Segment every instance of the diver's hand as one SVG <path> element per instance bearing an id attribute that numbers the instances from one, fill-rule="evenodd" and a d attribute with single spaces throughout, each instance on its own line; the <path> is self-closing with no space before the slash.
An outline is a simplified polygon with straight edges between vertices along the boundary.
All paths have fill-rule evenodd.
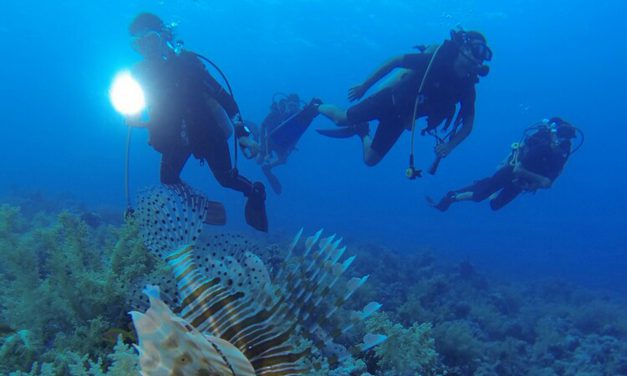
<path id="1" fill-rule="evenodd" d="M 551 179 L 550 179 L 546 177 L 539 177 L 537 181 L 540 189 L 549 189 L 552 183 Z"/>
<path id="2" fill-rule="evenodd" d="M 513 165 L 513 169 L 512 171 L 514 175 L 518 177 L 522 175 L 522 167 L 520 162 L 518 161 L 516 161 Z"/>
<path id="3" fill-rule="evenodd" d="M 255 157 L 259 154 L 260 149 L 260 145 L 249 136 L 241 137 L 237 140 L 241 149 L 246 158 L 251 159 Z"/>
<path id="4" fill-rule="evenodd" d="M 525 191 L 528 192 L 535 193 L 537 190 L 542 188 L 540 183 L 536 181 L 521 179 L 523 181 L 518 181 L 519 186 Z"/>
<path id="5" fill-rule="evenodd" d="M 368 89 L 367 85 L 361 84 L 360 84 L 349 89 L 348 98 L 351 101 L 355 101 L 361 99 Z"/>
<path id="6" fill-rule="evenodd" d="M 437 145 L 436 144 L 435 151 L 437 157 L 443 158 L 447 156 L 452 151 L 452 147 L 447 143 L 442 143 Z"/>

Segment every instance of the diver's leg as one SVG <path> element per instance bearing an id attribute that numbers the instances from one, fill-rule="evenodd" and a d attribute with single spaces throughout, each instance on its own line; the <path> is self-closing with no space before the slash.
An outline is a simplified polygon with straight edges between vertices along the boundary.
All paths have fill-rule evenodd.
<path id="1" fill-rule="evenodd" d="M 339 126 L 345 126 L 354 125 L 367 122 L 379 118 L 382 113 L 391 113 L 395 111 L 393 92 L 390 90 L 382 90 L 364 99 L 358 103 L 345 110 L 335 105 L 329 104 L 322 104 L 318 105 L 318 112 L 330 119 Z"/>
<path id="2" fill-rule="evenodd" d="M 243 193 L 247 198 L 245 209 L 245 217 L 248 224 L 259 231 L 268 232 L 268 223 L 265 206 L 266 193 L 264 185 L 260 182 L 253 183 L 243 176 L 238 173 L 237 169 L 232 168 L 230 152 L 226 140 L 215 140 L 211 145 L 208 145 L 208 149 L 204 156 L 207 161 L 209 166 L 217 181 L 223 186 Z"/>
<path id="3" fill-rule="evenodd" d="M 347 111 L 335 105 L 331 104 L 320 104 L 318 107 L 318 112 L 328 118 L 335 123 L 340 126 L 346 126 L 350 125 L 347 118 Z"/>
<path id="4" fill-rule="evenodd" d="M 282 186 L 278 178 L 273 174 L 272 169 L 278 166 L 285 164 L 287 160 L 287 155 L 290 153 L 276 152 L 272 155 L 276 155 L 276 158 L 270 162 L 262 164 L 261 169 L 272 189 L 277 195 L 282 193 Z"/>
<path id="5" fill-rule="evenodd" d="M 427 196 L 427 200 L 430 205 L 439 210 L 444 212 L 449 208 L 452 203 L 460 201 L 471 200 L 473 195 L 473 191 L 466 191 L 458 193 L 454 191 L 449 191 L 444 197 L 443 196 L 437 204 L 431 197 Z"/>
<path id="6" fill-rule="evenodd" d="M 355 126 L 355 130 L 362 142 L 363 150 L 363 158 L 366 165 L 373 166 L 380 162 L 399 138 L 404 129 L 401 117 L 394 103 L 394 97 L 391 91 L 387 90 L 383 90 L 366 98 L 357 104 L 349 108 L 346 112 L 347 119 L 349 123 Z M 369 133 L 368 122 L 374 120 L 380 120 L 373 138 Z"/>
<path id="7" fill-rule="evenodd" d="M 363 151 L 363 160 L 366 165 L 370 167 L 374 166 L 382 160 L 384 155 L 381 154 L 372 148 L 373 138 L 368 134 L 361 138 L 362 145 Z"/>
<path id="8" fill-rule="evenodd" d="M 392 119 L 382 119 L 378 125 L 373 139 L 368 133 L 359 134 L 362 141 L 364 156 L 364 161 L 366 165 L 373 166 L 380 162 L 398 140 L 404 129 L 402 125 Z"/>
<path id="9" fill-rule="evenodd" d="M 473 193 L 471 199 L 476 202 L 483 201 L 498 191 L 502 189 L 512 182 L 513 172 L 511 166 L 506 166 L 496 171 L 494 175 L 488 178 L 482 179 L 474 183 L 468 191 L 472 191 Z M 462 193 L 463 192 L 455 192 L 457 193 Z"/>
<path id="10" fill-rule="evenodd" d="M 518 186 L 512 183 L 510 183 L 494 198 L 490 200 L 490 205 L 491 209 L 496 211 L 500 209 L 509 203 L 521 193 L 522 189 Z"/>
<path id="11" fill-rule="evenodd" d="M 160 180 L 162 184 L 172 185 L 181 183 L 180 174 L 191 153 L 187 150 L 177 150 L 163 153 L 162 152 L 160 168 Z"/>
<path id="12" fill-rule="evenodd" d="M 221 186 L 241 192 L 245 195 L 248 196 L 252 190 L 253 185 L 251 181 L 241 175 L 232 167 L 230 151 L 226 140 L 216 140 L 208 147 L 206 153 L 203 155 L 207 162 L 211 171 L 218 182 Z"/>
<path id="13" fill-rule="evenodd" d="M 493 176 L 483 179 L 477 181 L 471 185 L 457 190 L 448 192 L 437 204 L 433 205 L 437 210 L 446 211 L 454 202 L 473 200 L 471 201 L 479 202 L 485 200 L 493 194 L 502 189 L 511 181 L 512 173 L 510 168 L 506 167 L 498 170 Z"/>

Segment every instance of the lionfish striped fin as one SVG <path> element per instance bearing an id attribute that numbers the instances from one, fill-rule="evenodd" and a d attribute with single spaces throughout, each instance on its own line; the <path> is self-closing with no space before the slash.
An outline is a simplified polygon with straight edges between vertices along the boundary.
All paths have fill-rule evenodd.
<path id="1" fill-rule="evenodd" d="M 305 252 L 305 256 L 310 252 L 313 247 L 318 241 L 323 231 L 321 228 L 317 233 L 307 238 L 305 242 L 305 248 L 306 246 Z"/>
<path id="2" fill-rule="evenodd" d="M 291 342 L 295 333 L 295 325 L 272 319 L 282 306 L 276 302 L 269 311 L 255 301 L 260 297 L 251 294 L 229 279 L 230 271 L 218 272 L 219 276 L 210 279 L 199 271 L 192 259 L 192 247 L 187 247 L 172 253 L 167 259 L 172 268 L 179 286 L 181 298 L 181 316 L 195 328 L 202 332 L 225 340 L 240 350 L 252 364 L 258 375 L 301 374 L 304 370 L 299 360 L 308 353 L 297 353 Z M 233 259 L 233 264 L 229 264 L 229 268 L 239 268 Z M 259 371 L 262 367 L 265 371 Z"/>
<path id="3" fill-rule="evenodd" d="M 304 248 L 299 251 L 293 245 L 290 259 L 286 259 L 285 263 L 284 272 L 278 275 L 275 283 L 281 290 L 280 294 L 286 301 L 288 317 L 300 322 L 302 335 L 312 341 L 331 360 L 340 361 L 351 354 L 346 349 L 336 343 L 344 334 L 356 324 L 364 319 L 379 307 L 378 303 L 370 303 L 361 314 L 353 315 L 348 319 L 336 317 L 338 311 L 358 288 L 365 283 L 368 277 L 354 278 L 345 283 L 338 284 L 343 274 L 355 260 L 354 256 L 341 260 L 347 248 L 341 246 L 342 239 L 336 239 L 335 235 L 325 238 L 321 237 L 322 233 L 319 231 L 305 241 Z"/>
<path id="4" fill-rule="evenodd" d="M 352 329 L 355 325 L 364 321 L 380 309 L 382 305 L 377 302 L 370 302 L 364 307 L 362 311 L 354 311 L 350 313 L 349 323 L 345 325 L 342 329 L 342 333 L 345 333 Z"/>
<path id="5" fill-rule="evenodd" d="M 299 243 L 303 233 L 303 228 L 301 228 L 295 236 L 292 241 L 288 247 L 287 253 L 285 257 L 286 260 L 291 258 L 296 247 Z M 277 279 L 281 279 L 283 272 L 287 269 L 283 268 L 282 268 L 278 271 L 277 275 Z"/>

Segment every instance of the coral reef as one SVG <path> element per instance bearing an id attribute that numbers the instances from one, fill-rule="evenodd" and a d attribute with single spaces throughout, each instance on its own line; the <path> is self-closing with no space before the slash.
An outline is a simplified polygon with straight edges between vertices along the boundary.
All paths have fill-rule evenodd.
<path id="1" fill-rule="evenodd" d="M 438 354 L 435 349 L 435 345 L 431 330 L 431 325 L 427 323 L 421 324 L 414 323 L 411 327 L 405 328 L 399 323 L 392 322 L 387 313 L 378 313 L 366 322 L 368 330 L 385 334 L 389 339 L 374 349 L 377 358 L 376 363 L 379 370 L 377 374 L 386 376 L 401 375 L 421 375 L 428 376 L 438 374 L 437 367 Z"/>
<path id="2" fill-rule="evenodd" d="M 373 296 L 378 296 L 390 320 L 408 327 L 429 323 L 433 326 L 429 336 L 433 338 L 437 353 L 436 372 L 457 375 L 577 375 L 580 371 L 592 375 L 627 374 L 626 302 L 619 296 L 608 297 L 556 281 L 541 281 L 523 284 L 506 283 L 484 277 L 467 261 L 456 264 L 437 263 L 430 252 L 417 252 L 413 254 L 401 254 L 377 245 L 365 245 L 355 251 L 359 257 L 356 266 L 356 273 L 367 273 L 371 276 L 369 285 L 358 296 L 357 305 Z M 369 370 L 378 376 L 386 372 L 369 365 Z"/>
<path id="3" fill-rule="evenodd" d="M 143 248 L 131 226 L 116 228 L 104 225 L 94 228 L 86 224 L 79 216 L 63 211 L 54 216 L 36 212 L 27 218 L 18 207 L 3 205 L 0 209 L 0 262 L 1 268 L 0 281 L 5 287 L 0 304 L 1 314 L 6 325 L 17 330 L 15 334 L 0 338 L 0 373 L 19 370 L 29 372 L 35 359 L 40 364 L 49 363 L 54 371 L 61 373 L 68 372 L 69 365 L 76 360 L 76 354 L 86 355 L 94 359 L 106 357 L 114 344 L 104 341 L 106 331 L 114 327 L 127 327 L 130 323 L 125 311 L 127 292 L 134 278 L 147 274 L 150 268 L 154 268 L 154 260 Z M 51 368 L 42 364 L 41 369 Z"/>
<path id="4" fill-rule="evenodd" d="M 589 291 L 557 281 L 538 281 L 531 283 L 507 283 L 485 276 L 468 261 L 452 264 L 435 258 L 431 252 L 420 251 L 404 254 L 376 245 L 351 245 L 351 253 L 358 256 L 348 272 L 348 277 L 370 275 L 368 283 L 354 293 L 347 309 L 362 307 L 374 299 L 382 303 L 384 312 L 374 315 L 353 337 L 338 340 L 346 345 L 369 332 L 387 334 L 389 341 L 329 368 L 323 354 L 314 352 L 307 359 L 314 370 L 309 374 L 338 376 L 439 375 L 513 376 L 518 375 L 627 375 L 627 305 L 622 298 L 605 293 Z M 163 298 L 176 303 L 175 281 L 170 280 L 167 264 L 147 252 L 136 225 L 106 220 L 107 214 L 97 214 L 98 220 L 82 215 L 86 210 L 63 211 L 64 205 L 54 205 L 39 196 L 0 205 L 0 282 L 4 288 L 0 290 L 0 375 L 128 375 L 138 372 L 138 356 L 130 344 L 137 342 L 127 311 L 147 309 L 147 302 L 139 299 L 139 290 L 147 283 L 160 284 Z M 203 240 L 221 248 L 246 248 L 258 255 L 268 267 L 272 279 L 279 271 L 290 241 L 281 237 L 272 237 L 273 245 L 263 239 L 215 232 Z"/>

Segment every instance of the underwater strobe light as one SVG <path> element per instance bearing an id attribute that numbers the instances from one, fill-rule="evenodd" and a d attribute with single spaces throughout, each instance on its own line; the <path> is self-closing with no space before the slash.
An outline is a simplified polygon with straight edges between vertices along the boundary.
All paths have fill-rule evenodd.
<path id="1" fill-rule="evenodd" d="M 111 103 L 116 110 L 123 115 L 128 116 L 136 115 L 143 111 L 145 107 L 145 98 L 143 90 L 139 84 L 131 75 L 129 71 L 124 71 L 117 74 L 114 79 L 109 92 Z"/>

